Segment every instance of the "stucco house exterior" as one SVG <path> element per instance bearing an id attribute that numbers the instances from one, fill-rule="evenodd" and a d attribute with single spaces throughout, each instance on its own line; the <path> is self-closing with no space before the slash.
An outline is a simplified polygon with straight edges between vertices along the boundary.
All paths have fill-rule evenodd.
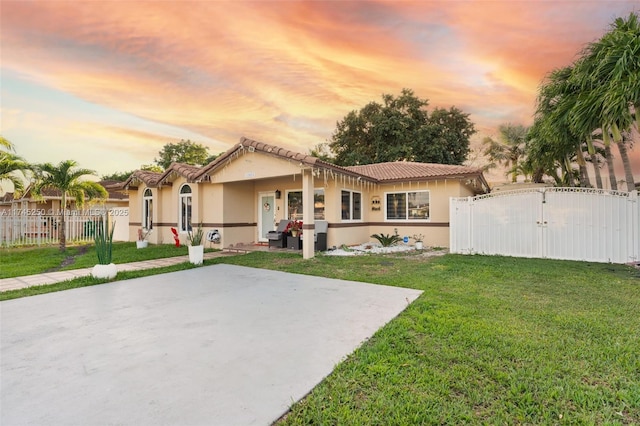
<path id="1" fill-rule="evenodd" d="M 315 220 L 328 221 L 327 243 L 329 247 L 369 242 L 373 233 L 393 233 L 396 228 L 400 235 L 424 234 L 424 243 L 431 246 L 449 246 L 449 198 L 475 195 L 488 192 L 488 185 L 481 171 L 463 166 L 402 162 L 385 163 L 348 167 L 337 166 L 314 157 L 242 137 L 240 142 L 209 164 L 202 167 L 174 163 L 162 173 L 137 171 L 123 184 L 129 195 L 129 234 L 132 241 L 137 238 L 138 229 L 154 229 L 147 238 L 151 244 L 174 243 L 171 228 L 176 228 L 184 244 L 189 229 L 201 223 L 205 231 L 217 229 L 221 235 L 220 248 L 267 241 L 267 234 L 283 219 L 302 219 L 304 234 L 313 233 Z M 303 239 L 303 254 L 305 258 L 313 257 L 313 239 Z"/>

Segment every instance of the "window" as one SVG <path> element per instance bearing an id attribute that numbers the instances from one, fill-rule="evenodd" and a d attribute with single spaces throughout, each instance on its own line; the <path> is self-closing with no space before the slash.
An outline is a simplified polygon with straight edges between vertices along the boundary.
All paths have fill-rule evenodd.
<path id="1" fill-rule="evenodd" d="M 386 220 L 428 220 L 430 217 L 429 191 L 414 191 L 412 192 L 398 192 L 386 194 Z"/>
<path id="2" fill-rule="evenodd" d="M 361 204 L 362 197 L 361 193 L 352 191 L 342 190 L 341 193 L 341 202 L 342 220 L 362 220 L 361 208 Z"/>
<path id="3" fill-rule="evenodd" d="M 191 230 L 192 212 L 192 191 L 189 185 L 183 185 L 180 190 L 179 199 L 180 212 L 179 221 L 179 228 L 181 232 L 186 232 Z"/>
<path id="4" fill-rule="evenodd" d="M 288 219 L 293 220 L 302 220 L 303 215 L 302 202 L 302 191 L 291 191 L 287 193 L 287 209 Z"/>
<path id="5" fill-rule="evenodd" d="M 153 202 L 152 193 L 151 189 L 147 188 L 144 192 L 143 197 L 143 205 L 142 222 L 142 226 L 144 229 L 151 230 L 153 227 Z"/>
<path id="6" fill-rule="evenodd" d="M 325 220 L 325 202 L 324 189 L 314 189 L 314 220 Z"/>
<path id="7" fill-rule="evenodd" d="M 303 220 L 303 202 L 302 191 L 289 191 L 287 194 L 287 218 L 293 220 Z M 314 189 L 314 220 L 324 220 L 325 216 L 324 189 Z"/>

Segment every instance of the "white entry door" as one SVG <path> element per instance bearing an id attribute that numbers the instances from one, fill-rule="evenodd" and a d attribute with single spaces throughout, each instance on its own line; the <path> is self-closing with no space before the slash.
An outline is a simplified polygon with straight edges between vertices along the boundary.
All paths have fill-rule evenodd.
<path id="1" fill-rule="evenodd" d="M 260 193 L 258 201 L 258 233 L 259 231 L 258 241 L 264 242 L 268 241 L 267 236 L 267 232 L 274 230 L 275 206 L 275 193 Z"/>

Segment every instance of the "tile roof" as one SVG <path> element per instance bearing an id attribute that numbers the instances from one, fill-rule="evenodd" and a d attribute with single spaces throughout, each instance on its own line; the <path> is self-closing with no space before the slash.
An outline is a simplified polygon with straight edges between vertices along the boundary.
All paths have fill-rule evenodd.
<path id="1" fill-rule="evenodd" d="M 219 169 L 223 167 L 237 154 L 248 152 L 258 152 L 283 159 L 299 162 L 301 166 L 327 170 L 343 175 L 354 177 L 364 181 L 375 183 L 380 183 L 411 180 L 428 180 L 448 178 L 478 178 L 479 186 L 488 192 L 489 187 L 485 180 L 481 170 L 464 166 L 409 162 L 394 162 L 344 167 L 333 164 L 312 156 L 250 139 L 242 137 L 238 143 L 210 163 L 201 167 L 178 163 L 173 163 L 162 173 L 157 173 L 137 170 L 123 185 L 127 187 L 135 185 L 137 180 L 143 182 L 150 187 L 156 187 L 180 175 L 186 178 L 191 182 L 197 182 L 206 180 Z"/>
<path id="2" fill-rule="evenodd" d="M 146 185 L 150 187 L 156 187 L 163 173 L 161 173 L 143 170 L 137 170 L 122 184 L 125 189 L 131 186 L 136 186 L 139 182 L 143 182 Z"/>
<path id="3" fill-rule="evenodd" d="M 14 197 L 14 193 L 12 192 L 7 192 L 1 197 L 0 198 L 0 202 L 6 203 L 7 202 L 13 201 Z"/>
<path id="4" fill-rule="evenodd" d="M 310 155 L 300 153 L 276 146 L 242 137 L 239 143 L 221 155 L 209 164 L 203 167 L 196 177 L 196 179 L 200 179 L 206 175 L 215 172 L 218 168 L 222 167 L 226 160 L 232 157 L 236 152 L 245 150 L 251 152 L 261 152 L 276 157 L 295 161 L 307 166 L 332 170 L 332 171 L 346 175 L 365 178 L 367 180 L 373 181 L 373 180 L 352 171 L 346 168 L 329 163 Z"/>
<path id="5" fill-rule="evenodd" d="M 480 170 L 464 166 L 427 163 L 407 162 L 398 161 L 394 162 L 372 164 L 346 167 L 349 170 L 375 179 L 380 182 L 390 182 L 404 180 L 426 180 L 450 177 L 463 177 L 481 174 Z"/>
<path id="6" fill-rule="evenodd" d="M 201 173 L 202 167 L 198 166 L 195 166 L 183 163 L 174 162 L 162 173 L 159 179 L 159 184 L 174 180 L 178 176 L 185 177 L 188 181 L 193 182 L 198 180 L 197 176 Z"/>

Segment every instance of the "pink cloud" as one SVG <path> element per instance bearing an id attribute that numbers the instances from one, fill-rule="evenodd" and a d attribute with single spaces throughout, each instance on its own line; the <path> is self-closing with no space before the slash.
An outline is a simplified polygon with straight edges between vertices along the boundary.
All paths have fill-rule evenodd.
<path id="1" fill-rule="evenodd" d="M 549 70 L 570 63 L 583 44 L 600 36 L 614 16 L 632 11 L 633 2 L 403 2 L 383 1 L 357 2 L 38 2 L 4 2 L 2 19 L 3 67 L 88 101 L 160 123 L 165 123 L 233 144 L 243 135 L 297 147 L 302 151 L 330 137 L 336 121 L 370 101 L 379 101 L 382 93 L 398 94 L 403 87 L 412 88 L 419 97 L 429 98 L 432 106 L 448 107 L 454 105 L 470 113 L 478 128 L 490 135 L 495 126 L 505 122 L 530 123 L 538 84 Z"/>

